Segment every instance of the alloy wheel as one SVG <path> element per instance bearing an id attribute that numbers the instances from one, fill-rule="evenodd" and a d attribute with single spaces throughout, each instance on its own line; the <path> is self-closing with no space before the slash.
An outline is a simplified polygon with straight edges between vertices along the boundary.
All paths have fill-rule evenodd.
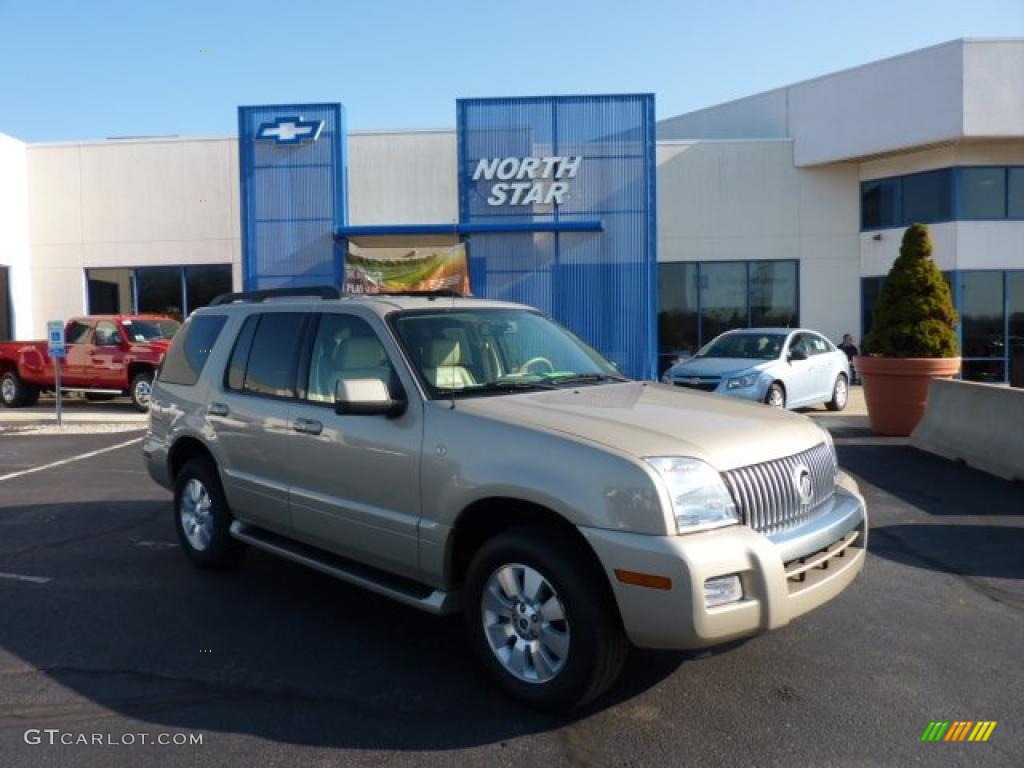
<path id="1" fill-rule="evenodd" d="M 198 551 L 203 551 L 208 547 L 212 538 L 214 527 L 214 520 L 211 500 L 206 488 L 200 480 L 192 478 L 187 483 L 181 495 L 179 512 L 183 532 L 190 545 Z"/>

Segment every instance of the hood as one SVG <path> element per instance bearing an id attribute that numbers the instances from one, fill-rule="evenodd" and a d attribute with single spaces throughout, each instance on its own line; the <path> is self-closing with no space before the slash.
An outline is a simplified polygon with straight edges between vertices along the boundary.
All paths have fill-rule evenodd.
<path id="1" fill-rule="evenodd" d="M 696 376 L 724 376 L 732 374 L 736 374 L 753 369 L 759 369 L 773 362 L 772 360 L 760 360 L 745 358 L 692 358 L 675 365 L 667 372 L 669 376 L 677 377 Z"/>
<path id="2" fill-rule="evenodd" d="M 721 471 L 795 454 L 824 442 L 822 430 L 808 417 L 731 397 L 680 389 L 670 385 L 628 382 L 555 391 L 460 399 L 456 409 L 485 418 L 557 432 L 590 441 L 639 458 L 654 456 L 688 456 L 702 459 Z"/>

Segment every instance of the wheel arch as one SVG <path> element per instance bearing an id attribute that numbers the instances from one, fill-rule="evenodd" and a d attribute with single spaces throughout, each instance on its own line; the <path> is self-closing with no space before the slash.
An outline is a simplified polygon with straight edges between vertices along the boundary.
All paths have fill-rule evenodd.
<path id="1" fill-rule="evenodd" d="M 185 435 L 177 439 L 170 448 L 167 459 L 169 476 L 173 482 L 187 462 L 198 457 L 206 457 L 217 467 L 217 461 L 213 454 L 202 441 L 192 436 Z"/>

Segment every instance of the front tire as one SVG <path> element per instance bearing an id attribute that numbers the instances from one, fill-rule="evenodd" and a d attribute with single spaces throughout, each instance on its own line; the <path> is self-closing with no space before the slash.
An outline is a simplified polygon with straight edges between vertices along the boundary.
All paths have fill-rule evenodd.
<path id="1" fill-rule="evenodd" d="M 136 374 L 132 379 L 129 393 L 133 408 L 138 411 L 143 413 L 148 412 L 154 376 L 153 371 L 143 371 Z"/>
<path id="2" fill-rule="evenodd" d="M 39 388 L 25 382 L 16 371 L 6 371 L 0 377 L 0 399 L 5 407 L 14 408 L 31 406 L 37 403 L 39 398 Z"/>
<path id="3" fill-rule="evenodd" d="M 473 559 L 465 582 L 465 626 L 472 649 L 491 678 L 506 694 L 530 706 L 545 710 L 565 710 L 580 706 L 602 694 L 616 680 L 630 648 L 603 571 L 573 537 L 551 526 L 531 526 L 509 529 L 486 542 Z"/>
<path id="4" fill-rule="evenodd" d="M 174 515 L 175 525 L 182 548 L 194 564 L 202 568 L 214 569 L 229 566 L 236 561 L 242 550 L 242 544 L 230 536 L 230 526 L 233 520 L 215 464 L 208 457 L 199 457 L 189 460 L 175 478 Z"/>
<path id="5" fill-rule="evenodd" d="M 841 373 L 837 377 L 834 385 L 832 399 L 826 403 L 827 409 L 831 411 L 842 411 L 847 405 L 849 393 L 849 388 L 846 375 Z"/>
<path id="6" fill-rule="evenodd" d="M 777 382 L 773 382 L 769 387 L 766 393 L 764 403 L 770 406 L 782 409 L 786 407 L 786 394 L 784 389 L 781 384 Z"/>

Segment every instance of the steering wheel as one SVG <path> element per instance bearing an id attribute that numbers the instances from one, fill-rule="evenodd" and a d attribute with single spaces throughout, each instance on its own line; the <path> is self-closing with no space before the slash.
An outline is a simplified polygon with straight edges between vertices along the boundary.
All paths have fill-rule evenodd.
<path id="1" fill-rule="evenodd" d="M 523 374 L 532 372 L 531 369 L 534 365 L 542 364 L 546 366 L 548 373 L 553 373 L 555 369 L 551 361 L 547 357 L 538 356 L 530 359 L 525 362 L 516 368 L 516 373 Z"/>

